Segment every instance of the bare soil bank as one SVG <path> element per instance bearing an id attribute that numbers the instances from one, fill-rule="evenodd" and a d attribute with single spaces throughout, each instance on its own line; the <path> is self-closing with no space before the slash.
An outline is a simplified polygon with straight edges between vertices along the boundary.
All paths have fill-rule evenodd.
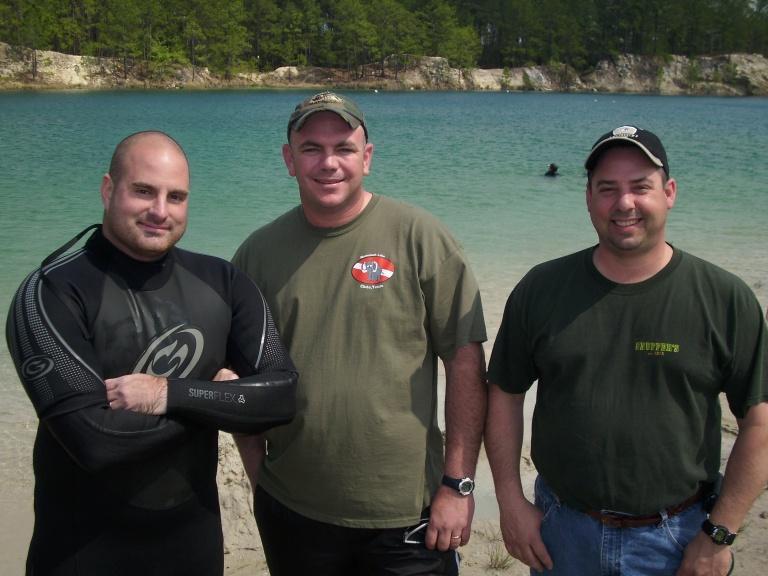
<path id="1" fill-rule="evenodd" d="M 437 57 L 414 58 L 414 64 L 404 69 L 396 69 L 392 60 L 381 70 L 379 65 L 373 65 L 352 71 L 340 69 L 286 66 L 270 72 L 240 73 L 228 78 L 213 74 L 207 68 L 173 67 L 150 72 L 138 62 L 126 67 L 123 60 L 69 55 L 48 51 L 35 51 L 0 43 L 0 89 L 90 89 L 141 88 L 164 89 L 258 88 L 326 88 L 404 90 L 538 91 L 606 92 L 738 96 L 768 96 L 768 59 L 759 54 L 737 54 L 690 58 L 681 55 L 662 58 L 621 55 L 601 62 L 588 74 L 580 74 L 565 64 L 498 69 L 452 69 L 446 59 Z"/>

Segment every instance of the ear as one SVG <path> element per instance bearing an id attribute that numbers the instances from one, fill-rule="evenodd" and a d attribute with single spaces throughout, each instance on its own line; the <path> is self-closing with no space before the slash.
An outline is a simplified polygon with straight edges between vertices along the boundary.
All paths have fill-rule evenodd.
<path id="1" fill-rule="evenodd" d="M 590 184 L 590 180 L 588 179 L 586 184 L 585 191 L 585 198 L 588 211 L 589 212 L 591 212 L 591 207 L 592 193 Z"/>
<path id="2" fill-rule="evenodd" d="M 363 175 L 369 175 L 371 166 L 374 147 L 372 143 L 366 143 L 364 148 L 363 159 Z"/>
<path id="3" fill-rule="evenodd" d="M 100 188 L 100 192 L 104 209 L 108 210 L 114 188 L 113 181 L 108 173 L 104 174 Z"/>
<path id="4" fill-rule="evenodd" d="M 295 177 L 296 175 L 294 164 L 293 154 L 289 144 L 284 144 L 282 148 L 282 155 L 290 176 Z"/>
<path id="5" fill-rule="evenodd" d="M 665 197 L 666 195 L 667 208 L 670 209 L 674 206 L 676 198 L 676 180 L 672 178 L 669 178 L 666 183 L 664 187 Z"/>

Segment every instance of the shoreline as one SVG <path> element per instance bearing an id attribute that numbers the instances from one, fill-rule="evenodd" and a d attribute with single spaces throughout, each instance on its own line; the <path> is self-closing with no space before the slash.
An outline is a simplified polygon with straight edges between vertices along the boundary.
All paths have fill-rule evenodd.
<path id="1" fill-rule="evenodd" d="M 126 72 L 121 59 L 80 56 L 16 47 L 0 42 L 0 92 L 63 90 L 303 90 L 312 89 L 410 91 L 570 92 L 574 93 L 727 96 L 768 96 L 768 58 L 760 54 L 731 54 L 693 57 L 679 56 L 657 57 L 622 54 L 600 62 L 591 70 L 581 73 L 565 63 L 497 69 L 452 68 L 445 57 L 414 57 L 415 64 L 405 68 L 389 65 L 367 64 L 352 72 L 345 69 L 304 66 L 284 66 L 268 72 L 244 71 L 227 78 L 203 68 L 175 64 L 158 71 L 142 61 L 132 61 L 130 71 Z"/>

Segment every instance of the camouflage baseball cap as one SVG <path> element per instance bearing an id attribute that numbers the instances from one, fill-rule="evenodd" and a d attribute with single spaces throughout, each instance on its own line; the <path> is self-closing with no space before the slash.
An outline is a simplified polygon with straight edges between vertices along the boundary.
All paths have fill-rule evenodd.
<path id="1" fill-rule="evenodd" d="M 312 114 L 323 111 L 327 111 L 335 113 L 348 123 L 352 130 L 362 125 L 367 142 L 368 134 L 363 114 L 356 104 L 351 99 L 328 91 L 316 94 L 297 105 L 289 120 L 287 132 L 288 140 L 292 130 L 299 131 L 304 123 Z"/>

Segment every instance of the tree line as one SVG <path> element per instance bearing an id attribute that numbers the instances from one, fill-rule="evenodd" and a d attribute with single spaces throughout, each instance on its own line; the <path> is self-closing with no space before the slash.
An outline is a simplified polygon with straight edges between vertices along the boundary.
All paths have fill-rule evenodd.
<path id="1" fill-rule="evenodd" d="M 158 72 L 173 64 L 204 66 L 228 75 L 239 70 L 270 70 L 287 64 L 343 68 L 358 76 L 372 63 L 399 69 L 418 56 L 444 56 L 455 67 L 499 68 L 560 62 L 584 72 L 600 60 L 622 53 L 662 56 L 676 53 L 690 56 L 739 52 L 768 54 L 768 0 L 0 0 L 0 40 L 18 46 L 82 55 L 121 58 L 126 69 L 137 64 Z"/>

